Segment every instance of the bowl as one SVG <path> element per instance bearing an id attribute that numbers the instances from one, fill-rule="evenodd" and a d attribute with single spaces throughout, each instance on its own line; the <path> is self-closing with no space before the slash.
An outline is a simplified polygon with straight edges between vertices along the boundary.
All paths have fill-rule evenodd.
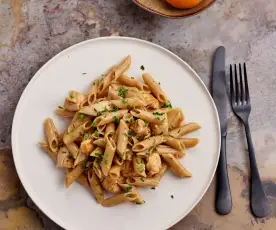
<path id="1" fill-rule="evenodd" d="M 182 18 L 190 16 L 197 14 L 206 9 L 213 4 L 216 0 L 202 0 L 202 2 L 198 5 L 192 8 L 188 9 L 178 9 L 171 6 L 164 0 L 133 0 L 133 2 L 142 8 L 152 13 L 166 17 L 171 18 Z"/>

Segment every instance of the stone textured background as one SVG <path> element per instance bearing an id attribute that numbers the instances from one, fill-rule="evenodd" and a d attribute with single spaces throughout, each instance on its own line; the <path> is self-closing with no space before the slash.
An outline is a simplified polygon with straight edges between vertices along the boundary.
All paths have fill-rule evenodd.
<path id="1" fill-rule="evenodd" d="M 252 133 L 260 172 L 271 204 L 272 212 L 269 217 L 262 219 L 256 219 L 249 213 L 248 190 L 248 158 L 244 137 L 244 132 L 238 120 L 229 112 L 229 130 L 227 146 L 230 180 L 233 198 L 233 210 L 230 215 L 223 217 L 217 215 L 214 210 L 214 181 L 203 199 L 189 215 L 171 229 L 176 230 L 250 230 L 274 230 L 276 225 L 276 149 L 276 109 L 275 105 L 276 87 L 276 0 L 245 0 L 241 1 L 233 0 L 219 0 L 210 8 L 201 14 L 185 19 L 172 20 L 152 15 L 134 5 L 131 1 L 117 0 L 0 0 L 0 150 L 0 197 L 0 229 L 47 229 L 51 230 L 60 229 L 39 210 L 27 195 L 21 185 L 15 170 L 11 153 L 11 128 L 14 111 L 21 94 L 28 83 L 37 70 L 53 56 L 69 46 L 84 40 L 101 36 L 119 35 L 141 38 L 158 44 L 174 52 L 193 67 L 207 85 L 209 86 L 212 55 L 217 46 L 224 45 L 227 51 L 227 64 L 243 62 L 247 63 L 253 110 L 250 117 Z"/>

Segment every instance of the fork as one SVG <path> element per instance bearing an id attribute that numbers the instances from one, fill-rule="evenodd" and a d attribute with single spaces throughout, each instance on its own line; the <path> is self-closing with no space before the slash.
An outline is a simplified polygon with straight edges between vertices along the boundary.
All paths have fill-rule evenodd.
<path id="1" fill-rule="evenodd" d="M 251 175 L 250 182 L 250 204 L 252 212 L 256 217 L 264 217 L 268 215 L 270 211 L 269 203 L 266 196 L 259 174 L 255 157 L 254 149 L 252 141 L 251 136 L 248 119 L 251 109 L 250 98 L 248 85 L 246 66 L 245 62 L 243 66 L 243 72 L 241 64 L 239 64 L 239 78 L 238 76 L 237 65 L 235 64 L 232 70 L 232 65 L 230 65 L 230 88 L 231 100 L 232 108 L 237 117 L 243 122 L 245 129 L 247 140 L 248 150 L 250 162 Z"/>

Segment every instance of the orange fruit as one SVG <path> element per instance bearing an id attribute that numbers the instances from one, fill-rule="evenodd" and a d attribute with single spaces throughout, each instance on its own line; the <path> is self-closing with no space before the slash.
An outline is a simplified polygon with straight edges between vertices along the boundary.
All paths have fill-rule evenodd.
<path id="1" fill-rule="evenodd" d="M 171 6 L 181 9 L 191 8 L 194 7 L 199 4 L 202 0 L 166 0 Z"/>

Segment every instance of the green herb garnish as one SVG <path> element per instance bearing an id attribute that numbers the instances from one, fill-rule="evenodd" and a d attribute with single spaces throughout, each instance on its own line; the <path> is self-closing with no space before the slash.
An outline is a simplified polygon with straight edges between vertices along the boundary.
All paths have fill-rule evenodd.
<path id="1" fill-rule="evenodd" d="M 87 168 L 86 167 L 86 163 L 83 163 L 82 166 L 83 169 Z"/>
<path id="2" fill-rule="evenodd" d="M 116 106 L 115 106 L 108 112 L 114 112 L 118 111 L 119 108 Z"/>
<path id="3" fill-rule="evenodd" d="M 153 111 L 153 115 L 158 116 L 164 115 L 164 113 L 154 112 Z"/>
<path id="4" fill-rule="evenodd" d="M 117 159 L 120 161 L 123 159 L 118 155 L 117 154 Z"/>
<path id="5" fill-rule="evenodd" d="M 135 120 L 132 116 L 129 120 L 130 124 L 131 123 L 135 122 Z"/>
<path id="6" fill-rule="evenodd" d="M 101 111 L 99 111 L 97 112 L 97 116 L 101 116 L 103 113 L 108 111 L 109 110 L 105 109 Z"/>
<path id="7" fill-rule="evenodd" d="M 126 194 L 127 199 L 128 197 L 132 197 L 132 194 Z"/>
<path id="8" fill-rule="evenodd" d="M 96 131 L 94 133 L 96 137 L 99 137 L 99 133 L 100 132 Z"/>
<path id="9" fill-rule="evenodd" d="M 88 73 L 82 73 L 82 75 L 86 75 Z"/>
<path id="10" fill-rule="evenodd" d="M 74 97 L 71 93 L 69 96 L 72 100 Z"/>
<path id="11" fill-rule="evenodd" d="M 106 164 L 108 164 L 108 160 L 106 159 L 104 159 L 104 164 L 108 165 Z"/>
<path id="12" fill-rule="evenodd" d="M 154 190 L 155 190 L 155 187 L 150 188 Z"/>
<path id="13" fill-rule="evenodd" d="M 80 114 L 79 117 L 79 119 L 84 119 L 85 117 L 85 115 L 84 114 Z"/>
<path id="14" fill-rule="evenodd" d="M 103 154 L 97 153 L 95 153 L 95 155 L 101 158 L 103 158 Z"/>
<path id="15" fill-rule="evenodd" d="M 101 168 L 100 165 L 100 159 L 98 159 L 97 158 L 96 163 L 99 169 Z"/>
<path id="16" fill-rule="evenodd" d="M 116 116 L 114 116 L 114 121 L 116 125 L 119 125 L 120 121 L 120 119 Z"/>
<path id="17" fill-rule="evenodd" d="M 130 186 L 126 187 L 126 188 L 125 192 L 128 193 L 132 188 L 133 187 Z"/>
<path id="18" fill-rule="evenodd" d="M 123 101 L 123 104 L 126 104 L 124 105 L 128 104 L 127 100 L 125 99 L 121 100 Z"/>
<path id="19" fill-rule="evenodd" d="M 129 89 L 122 87 L 120 88 L 119 89 L 118 94 L 120 97 L 125 98 L 125 94 L 129 91 L 127 90 Z"/>
<path id="20" fill-rule="evenodd" d="M 145 68 L 142 64 L 140 68 L 141 70 L 145 70 Z"/>
<path id="21" fill-rule="evenodd" d="M 142 205 L 144 203 L 136 202 L 137 205 Z"/>
<path id="22" fill-rule="evenodd" d="M 64 109 L 64 107 L 62 106 L 58 106 L 59 109 Z"/>
<path id="23" fill-rule="evenodd" d="M 165 104 L 160 107 L 164 108 L 172 108 L 172 106 L 170 102 L 167 104 Z"/>
<path id="24" fill-rule="evenodd" d="M 137 135 L 134 131 L 130 129 L 128 132 L 128 135 L 131 136 L 136 136 Z"/>
<path id="25" fill-rule="evenodd" d="M 91 139 L 91 135 L 86 135 L 85 138 L 85 140 L 87 140 Z"/>
<path id="26" fill-rule="evenodd" d="M 149 156 L 150 156 L 150 152 L 146 152 L 146 155 Z"/>
<path id="27" fill-rule="evenodd" d="M 134 79 L 134 77 L 131 77 L 131 79 Z"/>
<path id="28" fill-rule="evenodd" d="M 144 182 L 144 178 L 140 178 L 141 181 Z"/>
<path id="29" fill-rule="evenodd" d="M 96 121 L 93 121 L 92 126 L 94 128 L 98 127 L 97 126 Z"/>
<path id="30" fill-rule="evenodd" d="M 63 154 L 67 154 L 67 152 L 62 152 Z"/>

